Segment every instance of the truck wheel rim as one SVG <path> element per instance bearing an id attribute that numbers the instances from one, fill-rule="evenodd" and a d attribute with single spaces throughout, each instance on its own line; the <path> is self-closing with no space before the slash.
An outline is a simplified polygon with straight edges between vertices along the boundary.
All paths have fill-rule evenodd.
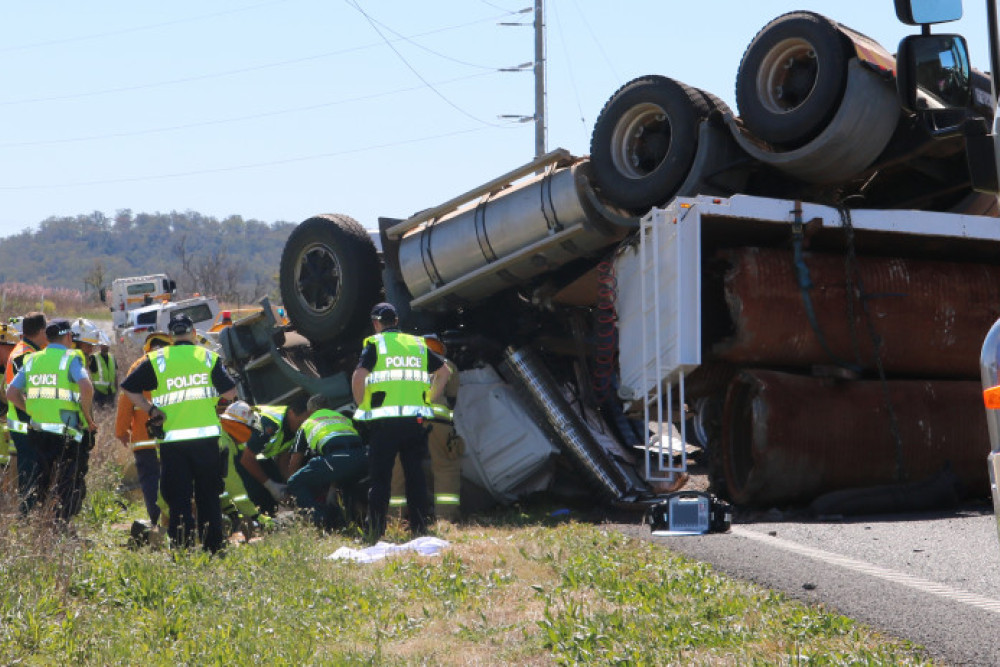
<path id="1" fill-rule="evenodd" d="M 307 246 L 301 253 L 295 269 L 296 294 L 301 304 L 310 311 L 318 315 L 329 312 L 336 304 L 340 296 L 341 268 L 338 259 L 328 246 L 319 243 Z"/>
<path id="2" fill-rule="evenodd" d="M 634 106 L 624 114 L 615 127 L 612 139 L 612 160 L 618 172 L 631 179 L 640 179 L 649 175 L 663 162 L 670 150 L 672 131 L 668 116 L 662 107 L 651 102 Z"/>
<path id="3" fill-rule="evenodd" d="M 806 40 L 799 38 L 790 38 L 781 41 L 772 48 L 763 59 L 757 75 L 757 88 L 759 100 L 766 110 L 775 114 L 783 114 L 793 111 L 802 105 L 812 93 L 819 78 L 819 63 L 814 47 Z"/>

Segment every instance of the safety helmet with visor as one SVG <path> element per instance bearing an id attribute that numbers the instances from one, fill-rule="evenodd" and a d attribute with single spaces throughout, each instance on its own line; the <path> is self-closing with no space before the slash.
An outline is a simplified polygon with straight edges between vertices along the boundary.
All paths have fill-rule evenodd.
<path id="1" fill-rule="evenodd" d="M 244 443 L 249 440 L 254 419 L 254 414 L 250 405 L 246 401 L 238 400 L 227 406 L 226 410 L 220 417 L 220 423 L 223 429 L 239 443 Z"/>
<path id="2" fill-rule="evenodd" d="M 72 323 L 70 328 L 73 340 L 79 343 L 85 343 L 95 345 L 100 345 L 102 338 L 100 329 L 91 321 L 83 318 L 78 318 Z"/>

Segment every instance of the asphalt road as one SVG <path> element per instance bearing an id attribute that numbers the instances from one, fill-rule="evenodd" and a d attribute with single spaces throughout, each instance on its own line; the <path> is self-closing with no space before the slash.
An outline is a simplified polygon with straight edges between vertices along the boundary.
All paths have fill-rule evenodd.
<path id="1" fill-rule="evenodd" d="M 783 521 L 778 517 L 734 524 L 731 533 L 683 537 L 652 537 L 648 526 L 619 526 L 623 531 L 711 565 L 730 576 L 751 581 L 809 603 L 819 603 L 891 635 L 923 645 L 935 662 L 953 665 L 1000 665 L 1000 558 L 1000 545 L 991 506 L 978 505 L 947 513 L 876 516 L 834 521 Z"/>

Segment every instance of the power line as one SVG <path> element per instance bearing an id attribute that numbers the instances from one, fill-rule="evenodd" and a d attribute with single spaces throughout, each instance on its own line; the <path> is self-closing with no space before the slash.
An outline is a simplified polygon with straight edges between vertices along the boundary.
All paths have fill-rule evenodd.
<path id="1" fill-rule="evenodd" d="M 0 149 L 52 145 L 138 136 L 233 123 L 332 107 L 354 102 L 365 101 L 424 89 L 424 85 L 419 85 L 322 103 L 276 110 L 221 119 L 216 119 L 184 124 L 139 130 L 118 132 L 108 134 L 45 140 L 23 141 L 0 143 Z M 496 72 L 483 72 L 436 82 L 435 85 L 446 85 L 494 74 Z"/>
<path id="2" fill-rule="evenodd" d="M 495 127 L 500 127 L 500 125 L 481 119 L 463 109 L 446 97 L 424 78 L 406 59 L 393 44 L 389 39 L 387 39 L 379 29 L 374 20 L 362 9 L 356 0 L 345 0 L 345 2 L 356 9 L 369 23 L 375 31 L 385 43 L 396 55 L 410 71 L 444 102 L 463 115 L 484 125 Z"/>
<path id="3" fill-rule="evenodd" d="M 375 48 L 391 41 L 403 41 L 402 39 L 388 40 L 380 34 L 383 41 L 281 61 L 219 72 L 148 83 L 80 93 L 0 101 L 0 106 L 10 106 L 41 102 L 62 101 L 152 88 L 230 76 L 306 62 Z M 501 17 L 491 17 L 455 25 L 443 27 L 409 36 L 407 40 L 462 28 L 481 23 L 494 21 Z"/>
<path id="4" fill-rule="evenodd" d="M 602 57 L 611 71 L 616 81 L 621 81 L 621 78 L 615 69 L 603 47 L 602 43 L 597 37 L 586 18 L 586 17 L 575 1 L 571 3 L 572 5 L 579 15 L 585 27 L 590 35 Z"/>
<path id="5" fill-rule="evenodd" d="M 371 17 L 366 17 L 373 21 L 402 40 L 426 52 L 452 62 L 471 67 L 496 71 L 498 68 L 494 66 L 487 66 L 462 60 L 436 51 L 402 35 L 387 25 Z"/>
<path id="6" fill-rule="evenodd" d="M 488 128 L 478 127 L 446 133 L 346 150 L 298 157 L 232 166 L 155 175 L 118 178 L 57 184 L 45 184 L 12 186 L 0 185 L 0 191 L 44 190 L 151 181 L 230 172 L 304 162 L 324 159 L 425 142 L 466 134 L 483 131 Z M 505 129 L 509 129 L 514 126 L 493 125 Z"/>
<path id="7" fill-rule="evenodd" d="M 573 58 L 569 51 L 563 30 L 562 22 L 559 20 L 559 16 L 555 10 L 555 2 L 553 5 L 553 17 L 556 24 L 560 42 L 565 57 L 571 85 L 579 111 L 581 123 L 586 123 L 583 110 L 578 87 L 575 79 L 575 75 L 573 67 Z"/>

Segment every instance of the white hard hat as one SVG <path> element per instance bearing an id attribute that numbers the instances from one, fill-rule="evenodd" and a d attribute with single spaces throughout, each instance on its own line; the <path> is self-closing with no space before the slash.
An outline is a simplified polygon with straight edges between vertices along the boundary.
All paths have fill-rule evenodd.
<path id="1" fill-rule="evenodd" d="M 251 426 L 253 415 L 252 409 L 249 404 L 244 401 L 238 400 L 230 404 L 219 418 L 236 422 L 247 426 Z"/>
<path id="2" fill-rule="evenodd" d="M 89 320 L 83 318 L 79 318 L 71 324 L 71 329 L 72 337 L 74 341 L 97 345 L 101 344 L 101 331 L 94 323 Z"/>

